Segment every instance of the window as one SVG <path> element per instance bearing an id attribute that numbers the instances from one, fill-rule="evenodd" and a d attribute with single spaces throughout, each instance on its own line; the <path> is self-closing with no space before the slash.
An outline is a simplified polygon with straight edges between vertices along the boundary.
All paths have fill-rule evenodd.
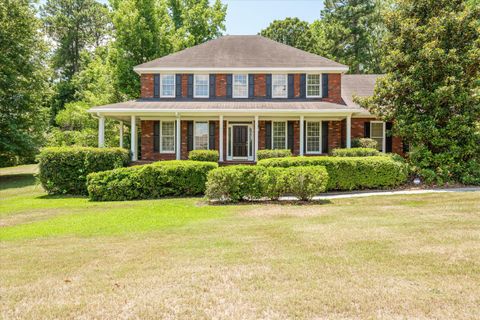
<path id="1" fill-rule="evenodd" d="M 175 75 L 171 74 L 167 74 L 165 75 L 161 75 L 161 94 L 160 92 L 161 97 L 175 97 Z"/>
<path id="2" fill-rule="evenodd" d="M 377 148 L 378 150 L 383 152 L 384 150 L 384 138 L 385 140 L 384 131 L 384 123 L 378 121 L 374 122 L 372 121 L 370 125 L 370 138 L 376 141 L 377 141 Z"/>
<path id="3" fill-rule="evenodd" d="M 209 146 L 209 127 L 208 122 L 195 122 L 194 131 L 194 149 L 197 150 L 207 150 Z"/>
<path id="4" fill-rule="evenodd" d="M 194 75 L 194 97 L 199 98 L 208 98 L 209 96 L 209 75 Z"/>
<path id="5" fill-rule="evenodd" d="M 161 121 L 160 136 L 160 152 L 163 153 L 171 153 L 175 152 L 175 121 Z"/>
<path id="6" fill-rule="evenodd" d="M 307 122 L 306 125 L 306 144 L 307 142 L 306 151 L 308 153 L 321 153 L 321 122 Z"/>
<path id="7" fill-rule="evenodd" d="M 234 74 L 233 77 L 233 98 L 248 98 L 248 75 L 246 74 Z"/>
<path id="8" fill-rule="evenodd" d="M 288 96 L 287 85 L 287 75 L 285 74 L 273 74 L 272 77 L 272 97 L 275 98 L 285 98 Z"/>
<path id="9" fill-rule="evenodd" d="M 307 89 L 306 91 L 307 97 L 320 97 L 322 96 L 321 89 L 321 75 L 319 74 L 308 74 L 307 77 L 307 83 L 306 81 Z"/>
<path id="10" fill-rule="evenodd" d="M 272 125 L 272 149 L 286 149 L 287 140 L 287 135 L 286 122 L 273 122 Z"/>

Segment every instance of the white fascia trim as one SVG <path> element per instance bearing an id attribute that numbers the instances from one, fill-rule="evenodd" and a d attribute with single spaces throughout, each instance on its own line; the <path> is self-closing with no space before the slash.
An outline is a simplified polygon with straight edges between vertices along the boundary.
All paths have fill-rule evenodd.
<path id="1" fill-rule="evenodd" d="M 134 108 L 130 109 L 101 109 L 99 108 L 94 110 L 89 110 L 86 112 L 99 114 L 106 113 L 119 113 L 131 115 L 147 114 L 156 113 L 179 113 L 177 114 L 186 113 L 216 113 L 220 115 L 224 113 L 247 113 L 256 114 L 260 115 L 264 113 L 296 113 L 300 114 L 323 113 L 333 113 L 345 115 L 352 115 L 355 111 L 351 110 L 339 109 L 330 109 L 314 110 L 302 109 L 300 110 L 290 109 L 223 109 L 203 110 L 205 109 L 164 109 L 160 110 L 148 109 L 138 109 Z"/>
<path id="2" fill-rule="evenodd" d="M 320 71 L 322 72 L 339 73 L 347 72 L 350 69 L 347 67 L 315 67 L 305 68 L 307 67 L 293 68 L 284 67 L 278 68 L 259 67 L 253 68 L 208 68 L 204 67 L 200 68 L 171 67 L 157 67 L 145 68 L 134 67 L 134 71 L 139 74 L 146 73 L 174 72 L 184 73 L 189 72 L 195 73 L 196 72 L 223 73 L 227 72 L 236 73 L 246 72 L 253 73 L 278 72 L 306 72 L 304 73 Z"/>

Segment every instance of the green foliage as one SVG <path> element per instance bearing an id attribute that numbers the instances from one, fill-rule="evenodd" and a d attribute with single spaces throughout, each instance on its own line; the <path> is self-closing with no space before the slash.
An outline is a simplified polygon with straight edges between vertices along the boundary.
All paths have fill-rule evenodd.
<path id="1" fill-rule="evenodd" d="M 17 163 L 33 161 L 34 156 L 38 149 L 43 143 L 44 139 L 43 134 L 46 128 L 47 111 L 44 107 L 44 102 L 48 93 L 47 80 L 48 73 L 44 63 L 46 56 L 46 45 L 43 39 L 40 22 L 36 17 L 34 6 L 30 1 L 20 1 L 0 0 L 0 167 Z"/>
<path id="2" fill-rule="evenodd" d="M 170 196 L 193 196 L 202 194 L 204 191 L 208 172 L 218 167 L 218 163 L 210 162 L 188 161 L 162 161 L 147 165 L 130 167 L 94 173 L 88 175 L 87 183 L 89 196 L 91 200 L 98 201 L 112 201 L 142 199 L 152 199 Z"/>
<path id="3" fill-rule="evenodd" d="M 276 149 L 272 150 L 258 150 L 257 153 L 258 160 L 266 159 L 271 158 L 287 157 L 292 156 L 291 150 L 289 149 Z"/>
<path id="4" fill-rule="evenodd" d="M 188 155 L 189 160 L 200 161 L 214 162 L 218 162 L 219 158 L 219 152 L 216 150 L 193 150 L 189 152 L 189 157 Z"/>
<path id="5" fill-rule="evenodd" d="M 428 182 L 442 184 L 449 182 L 475 181 L 480 175 L 480 171 L 476 172 L 470 168 L 478 168 L 480 149 L 480 133 L 477 126 L 480 113 L 480 6 L 471 5 L 466 7 L 466 1 L 430 0 L 403 0 L 398 2 L 396 9 L 386 16 L 386 26 L 389 32 L 385 40 L 383 65 L 386 75 L 377 81 L 374 96 L 360 101 L 363 106 L 386 121 L 395 120 L 394 132 L 410 144 L 409 159 L 415 171 Z"/>
<path id="6" fill-rule="evenodd" d="M 367 148 L 352 148 L 350 149 L 333 149 L 331 153 L 332 156 L 339 157 L 357 157 L 376 156 L 381 156 L 382 154 L 377 149 Z"/>
<path id="7" fill-rule="evenodd" d="M 303 50 L 312 52 L 313 46 L 313 39 L 309 23 L 296 18 L 289 18 L 289 17 L 283 20 L 275 20 L 266 28 L 259 33 L 261 36 L 266 37 L 278 42 Z"/>
<path id="8" fill-rule="evenodd" d="M 337 157 L 320 156 L 316 157 L 296 157 L 269 159 L 262 160 L 258 162 L 258 166 L 273 167 L 314 166 L 325 166 L 329 175 L 328 190 L 349 190 L 371 188 L 385 188 L 394 187 L 406 182 L 408 175 L 406 164 L 391 157 L 380 156 L 364 157 Z"/>
<path id="9" fill-rule="evenodd" d="M 324 166 L 310 166 L 308 167 L 293 167 L 285 168 L 281 174 L 282 178 L 286 191 L 301 200 L 311 200 L 316 195 L 326 190 L 328 179 L 328 174 Z"/>
<path id="10" fill-rule="evenodd" d="M 377 149 L 378 144 L 376 140 L 369 138 L 355 138 L 353 139 L 352 140 L 352 147 L 355 148 L 368 148 Z"/>
<path id="11" fill-rule="evenodd" d="M 125 166 L 129 163 L 129 154 L 127 150 L 118 148 L 67 148 L 69 147 L 55 148 L 44 148 L 38 156 L 39 166 L 39 172 L 38 177 L 44 189 L 50 194 L 64 194 L 83 195 L 87 193 L 86 182 L 86 178 L 89 173 L 113 169 Z"/>

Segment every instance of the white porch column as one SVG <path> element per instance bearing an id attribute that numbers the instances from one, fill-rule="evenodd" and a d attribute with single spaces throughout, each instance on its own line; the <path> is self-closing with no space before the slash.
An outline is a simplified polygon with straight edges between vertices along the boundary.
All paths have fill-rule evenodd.
<path id="1" fill-rule="evenodd" d="M 176 149 L 175 147 L 176 153 L 176 160 L 180 160 L 181 158 L 181 128 L 180 115 L 177 115 L 176 120 Z"/>
<path id="2" fill-rule="evenodd" d="M 119 132 L 119 147 L 122 148 L 123 148 L 123 142 L 124 126 L 123 121 L 120 121 Z"/>
<path id="3" fill-rule="evenodd" d="M 103 116 L 99 116 L 99 120 L 98 135 L 98 147 L 102 148 L 104 147 L 105 123 L 105 117 Z"/>
<path id="4" fill-rule="evenodd" d="M 258 159 L 258 157 L 257 156 L 259 144 L 259 117 L 257 114 L 254 119 L 255 119 L 254 132 L 254 159 L 256 163 Z"/>
<path id="5" fill-rule="evenodd" d="M 219 162 L 223 162 L 224 160 L 224 122 L 223 115 L 220 115 L 219 118 Z"/>
<path id="6" fill-rule="evenodd" d="M 347 148 L 351 148 L 351 115 L 348 115 L 346 119 L 346 146 Z"/>
<path id="7" fill-rule="evenodd" d="M 131 118 L 131 130 L 130 128 L 131 134 L 131 147 L 132 161 L 136 161 L 138 160 L 137 151 L 137 138 L 136 121 L 136 117 L 132 115 Z"/>
<path id="8" fill-rule="evenodd" d="M 304 154 L 304 143 L 305 139 L 304 134 L 304 115 L 300 116 L 300 150 L 300 156 L 303 156 Z"/>

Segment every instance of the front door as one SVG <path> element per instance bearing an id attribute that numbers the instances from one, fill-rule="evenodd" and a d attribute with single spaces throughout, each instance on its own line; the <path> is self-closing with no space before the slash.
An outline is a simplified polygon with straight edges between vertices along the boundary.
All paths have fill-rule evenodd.
<path id="1" fill-rule="evenodd" d="M 233 157 L 236 158 L 247 158 L 248 156 L 248 126 L 244 125 L 237 125 L 233 126 Z"/>

